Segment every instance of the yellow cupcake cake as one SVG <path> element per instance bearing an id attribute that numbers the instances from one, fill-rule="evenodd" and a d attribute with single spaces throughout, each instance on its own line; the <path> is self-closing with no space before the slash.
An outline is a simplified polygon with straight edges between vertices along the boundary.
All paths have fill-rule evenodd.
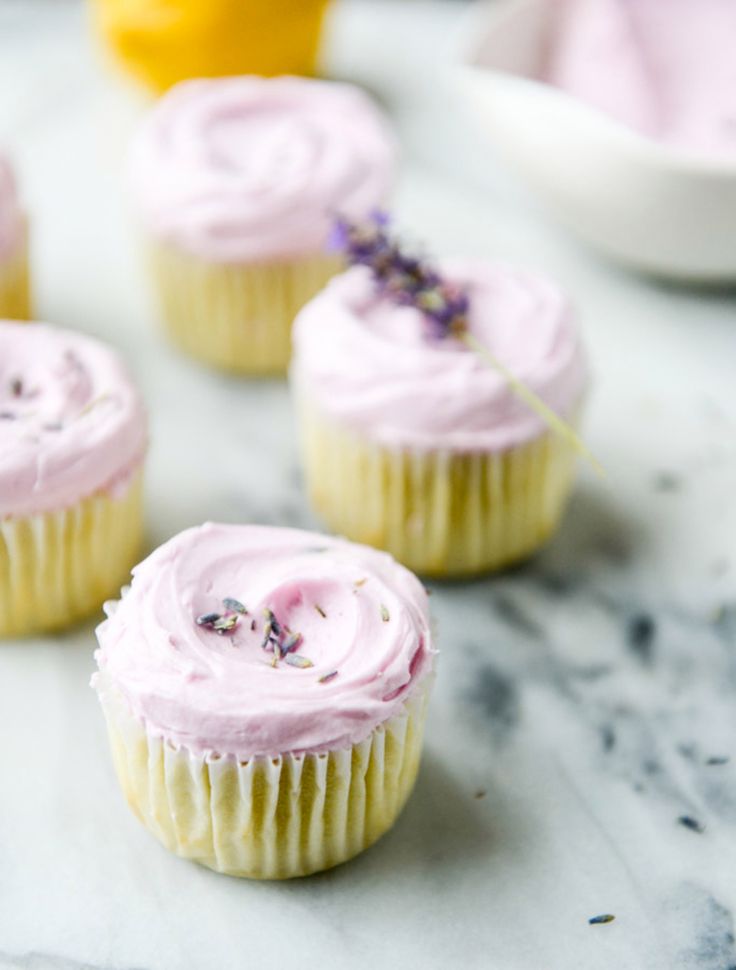
<path id="1" fill-rule="evenodd" d="M 141 478 L 146 442 L 146 423 L 141 400 L 115 353 L 95 340 L 35 323 L 0 322 L 0 636 L 15 636 L 63 627 L 96 610 L 124 582 L 139 553 L 142 522 Z"/>
<path id="2" fill-rule="evenodd" d="M 105 713 L 116 771 L 127 801 L 142 823 L 172 852 L 229 875 L 262 879 L 282 879 L 305 875 L 343 863 L 372 844 L 394 823 L 413 787 L 418 768 L 434 658 L 426 592 L 414 576 L 383 553 L 311 533 L 270 527 L 209 524 L 183 532 L 165 544 L 134 570 L 132 585 L 121 601 L 107 605 L 108 618 L 99 628 L 98 672 L 93 679 Z"/>

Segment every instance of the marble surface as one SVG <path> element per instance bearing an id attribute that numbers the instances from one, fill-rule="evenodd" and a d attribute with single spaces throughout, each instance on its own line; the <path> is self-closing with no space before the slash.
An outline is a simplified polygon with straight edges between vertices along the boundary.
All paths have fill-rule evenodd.
<path id="1" fill-rule="evenodd" d="M 327 874 L 291 884 L 249 884 L 213 874 L 168 855 L 134 820 L 117 791 L 95 695 L 88 687 L 93 649 L 92 623 L 64 636 L 0 646 L 0 967 L 4 970 L 184 970 L 188 968 L 490 968 L 521 970 L 734 970 L 736 885 L 736 405 L 733 389 L 736 331 L 734 295 L 680 290 L 628 275 L 579 247 L 546 220 L 461 119 L 443 71 L 459 4 L 354 0 L 341 8 L 331 25 L 333 72 L 360 80 L 382 96 L 397 121 L 406 163 L 396 212 L 408 232 L 443 253 L 468 251 L 522 262 L 554 273 L 577 296 L 597 378 L 585 437 L 609 471 L 604 483 L 584 469 L 562 530 L 541 555 L 514 573 L 465 585 L 436 585 L 432 599 L 443 653 L 417 791 L 394 830 L 360 859 Z M 120 183 L 120 156 L 137 108 L 125 89 L 106 78 L 85 34 L 81 7 L 70 0 L 4 0 L 0 5 L 0 136 L 15 152 L 33 219 L 39 315 L 113 341 L 132 362 L 150 406 L 152 421 L 148 513 L 150 544 L 205 518 L 314 526 L 303 499 L 287 392 L 283 384 L 237 382 L 202 369 L 168 349 L 155 327 Z M 613 913 L 616 922 L 591 927 L 588 918 Z M 688 815 L 705 828 L 696 832 L 677 821 Z"/>

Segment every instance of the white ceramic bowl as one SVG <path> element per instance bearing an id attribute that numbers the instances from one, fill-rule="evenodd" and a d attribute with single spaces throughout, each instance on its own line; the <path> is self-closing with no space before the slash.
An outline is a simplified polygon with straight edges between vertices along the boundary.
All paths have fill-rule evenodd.
<path id="1" fill-rule="evenodd" d="M 474 5 L 462 34 L 454 73 L 464 101 L 493 140 L 497 152 L 522 176 L 563 223 L 615 258 L 647 272 L 693 281 L 727 282 L 736 280 L 736 163 L 691 159 L 646 138 L 552 86 L 536 81 L 555 0 L 485 0 Z"/>

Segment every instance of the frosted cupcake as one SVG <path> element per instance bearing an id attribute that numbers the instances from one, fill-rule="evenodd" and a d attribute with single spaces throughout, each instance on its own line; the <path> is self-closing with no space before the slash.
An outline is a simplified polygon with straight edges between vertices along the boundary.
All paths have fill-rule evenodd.
<path id="1" fill-rule="evenodd" d="M 65 626 L 97 609 L 123 583 L 138 555 L 141 533 L 141 479 L 146 440 L 146 424 L 141 400 L 115 352 L 95 340 L 39 324 L 0 323 L 0 636 L 20 635 Z"/>
<path id="2" fill-rule="evenodd" d="M 148 86 L 160 91 L 184 79 L 250 73 L 263 75 L 284 74 L 312 74 L 315 68 L 322 22 L 328 0 L 132 0 L 91 0 L 94 21 L 119 64 Z"/>
<path id="3" fill-rule="evenodd" d="M 532 273 L 479 259 L 442 262 L 441 274 L 402 254 L 381 228 L 359 230 L 350 243 L 358 265 L 337 278 L 301 311 L 295 325 L 292 376 L 301 428 L 307 485 L 314 508 L 331 529 L 354 540 L 383 548 L 412 569 L 428 575 L 453 576 L 500 568 L 528 556 L 542 544 L 557 524 L 570 488 L 576 456 L 568 441 L 550 428 L 550 422 L 576 424 L 586 382 L 586 367 L 570 303 L 554 283 Z M 516 378 L 533 401 L 534 407 L 520 397 Z"/>
<path id="4" fill-rule="evenodd" d="M 183 82 L 159 101 L 134 142 L 130 161 L 133 196 L 148 238 L 150 259 L 166 325 L 172 338 L 191 355 L 226 369 L 252 374 L 283 373 L 289 360 L 291 326 L 296 312 L 342 265 L 336 255 L 324 252 L 330 226 L 337 210 L 358 219 L 384 200 L 392 182 L 395 150 L 393 140 L 382 115 L 363 92 L 348 85 L 290 77 L 274 78 L 243 77 Z"/>
<path id="5" fill-rule="evenodd" d="M 99 628 L 98 672 L 93 679 L 106 717 L 117 774 L 130 806 L 146 827 L 171 851 L 227 874 L 255 878 L 286 878 L 304 875 L 339 864 L 365 849 L 392 825 L 412 789 L 419 763 L 424 719 L 433 661 L 426 592 L 414 576 L 383 553 L 307 532 L 267 527 L 205 524 L 174 537 L 133 570 L 132 586 L 120 602 L 108 604 L 108 618 Z"/>
<path id="6" fill-rule="evenodd" d="M 0 155 L 0 318 L 27 320 L 30 315 L 30 287 L 29 280 L 27 226 L 26 219 L 20 204 L 16 184 L 11 167 L 7 160 Z"/>

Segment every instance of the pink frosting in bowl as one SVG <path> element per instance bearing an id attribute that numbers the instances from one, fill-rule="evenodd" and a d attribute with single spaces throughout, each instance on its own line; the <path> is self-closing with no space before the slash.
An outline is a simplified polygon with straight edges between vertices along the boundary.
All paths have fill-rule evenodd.
<path id="1" fill-rule="evenodd" d="M 647 137 L 685 153 L 703 158 L 736 160 L 736 4 L 731 0 L 551 0 L 556 15 L 543 79 Z"/>
<path id="2" fill-rule="evenodd" d="M 0 517 L 27 515 L 66 508 L 100 490 L 122 488 L 142 463 L 147 443 L 146 418 L 141 398 L 116 352 L 94 339 L 41 324 L 0 321 Z"/>
<path id="3" fill-rule="evenodd" d="M 399 710 L 431 671 L 434 657 L 426 593 L 416 577 L 386 554 L 342 540 L 302 531 L 258 526 L 206 524 L 175 536 L 134 569 L 131 590 L 117 603 L 108 605 L 109 618 L 98 627 L 98 672 L 92 680 L 100 693 L 118 693 L 152 734 L 198 754 L 234 756 L 243 761 L 255 756 L 334 750 L 360 742 Z M 265 610 L 271 610 L 283 628 L 302 635 L 294 654 L 312 665 L 294 666 L 263 648 Z M 249 612 L 236 615 L 235 628 L 221 635 L 196 620 L 204 615 L 223 612 L 225 598 L 235 598 Z"/>
<path id="4" fill-rule="evenodd" d="M 378 296 L 370 272 L 358 266 L 336 278 L 302 310 L 295 321 L 292 378 L 296 391 L 336 420 L 386 446 L 471 452 L 503 450 L 522 443 L 547 430 L 540 418 L 513 394 L 506 381 L 479 356 L 454 339 L 429 340 L 421 313 Z M 469 329 L 500 361 L 559 414 L 568 418 L 580 401 L 587 379 L 587 368 L 570 302 L 554 283 L 530 272 L 481 260 L 447 260 L 440 267 L 444 277 L 462 287 L 470 297 Z"/>
<path id="5" fill-rule="evenodd" d="M 182 82 L 165 95 L 150 114 L 132 145 L 130 164 L 131 187 L 143 222 L 152 235 L 210 261 L 226 263 L 286 259 L 323 251 L 335 212 L 358 218 L 385 201 L 394 180 L 396 145 L 384 116 L 364 93 L 351 85 L 296 77 L 263 78 L 248 76 Z"/>
<path id="6" fill-rule="evenodd" d="M 5 157 L 0 154 L 0 258 L 6 258 L 14 252 L 23 236 L 25 224 L 25 219 L 19 198 L 16 182 L 11 165 Z"/>

